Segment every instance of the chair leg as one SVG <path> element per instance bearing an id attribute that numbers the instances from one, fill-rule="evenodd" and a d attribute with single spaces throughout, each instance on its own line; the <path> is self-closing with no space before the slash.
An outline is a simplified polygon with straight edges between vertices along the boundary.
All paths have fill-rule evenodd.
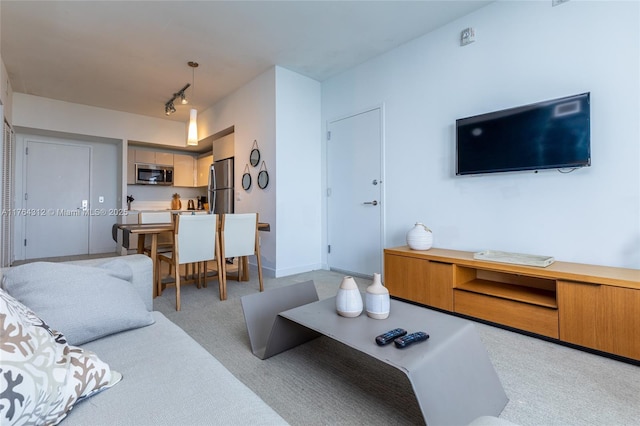
<path id="1" fill-rule="evenodd" d="M 156 286 L 156 290 L 157 296 L 161 296 L 162 294 L 162 288 L 161 281 L 162 283 L 161 271 L 161 267 L 162 261 L 158 258 L 157 257 L 155 261 L 156 275 L 156 283 L 154 283 Z"/>
<path id="2" fill-rule="evenodd" d="M 248 271 L 248 257 L 246 256 L 242 256 L 238 258 L 238 271 L 237 280 L 238 282 L 243 281 L 247 281 L 249 280 Z"/>
<path id="3" fill-rule="evenodd" d="M 176 311 L 180 311 L 181 306 L 180 291 L 180 275 L 178 271 L 179 265 L 176 265 L 176 275 L 175 279 L 176 291 Z"/>
<path id="4" fill-rule="evenodd" d="M 227 275 L 226 266 L 226 260 L 224 259 L 220 259 L 222 260 L 219 260 L 220 265 L 219 267 L 221 271 L 221 273 L 219 273 L 220 287 L 220 300 L 226 300 L 227 296 L 226 295 L 227 290 L 226 287 L 226 273 Z"/>
<path id="5" fill-rule="evenodd" d="M 202 288 L 200 276 L 200 262 L 196 262 L 198 263 L 194 263 L 191 265 L 191 269 L 192 273 L 191 278 L 195 280 L 197 288 L 200 289 Z"/>
<path id="6" fill-rule="evenodd" d="M 206 288 L 207 288 L 208 284 L 207 283 L 207 261 L 203 261 L 201 265 L 202 270 L 201 271 L 203 278 L 203 287 Z"/>
<path id="7" fill-rule="evenodd" d="M 256 252 L 257 263 L 260 292 L 264 291 L 263 278 L 263 276 L 261 264 L 261 255 L 259 249 Z"/>

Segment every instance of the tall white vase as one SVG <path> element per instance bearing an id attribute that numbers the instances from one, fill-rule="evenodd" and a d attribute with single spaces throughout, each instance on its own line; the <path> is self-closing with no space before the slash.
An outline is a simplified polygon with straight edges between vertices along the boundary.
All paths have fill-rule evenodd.
<path id="1" fill-rule="evenodd" d="M 368 317 L 376 319 L 385 319 L 389 316 L 390 310 L 390 300 L 389 291 L 382 285 L 380 273 L 374 273 L 373 283 L 366 289 L 366 310 Z"/>
<path id="2" fill-rule="evenodd" d="M 360 315 L 363 309 L 363 300 L 354 278 L 350 276 L 345 276 L 343 279 L 338 291 L 336 298 L 336 308 L 339 315 L 346 317 L 356 317 Z"/>

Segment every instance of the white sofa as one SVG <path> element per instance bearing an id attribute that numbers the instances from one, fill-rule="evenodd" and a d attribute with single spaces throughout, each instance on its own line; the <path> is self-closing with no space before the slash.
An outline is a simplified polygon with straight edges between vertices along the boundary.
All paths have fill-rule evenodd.
<path id="1" fill-rule="evenodd" d="M 287 424 L 281 417 L 253 392 L 236 378 L 217 360 L 180 328 L 158 312 L 152 312 L 152 263 L 148 257 L 140 255 L 65 263 L 82 267 L 98 268 L 116 258 L 120 269 L 124 263 L 133 271 L 129 281 L 139 296 L 153 324 L 118 332 L 78 345 L 87 350 L 92 351 L 112 368 L 122 374 L 123 379 L 112 387 L 91 396 L 77 403 L 62 422 L 67 425 L 199 425 L 210 424 L 265 425 Z M 72 304 L 82 312 L 83 297 L 78 297 Z M 12 275 L 6 268 L 1 272 L 8 278 Z M 21 284 L 20 290 L 29 285 L 29 280 Z M 57 326 L 43 318 L 53 330 Z M 38 315 L 38 311 L 24 303 Z M 73 333 L 73 326 L 66 326 Z"/>

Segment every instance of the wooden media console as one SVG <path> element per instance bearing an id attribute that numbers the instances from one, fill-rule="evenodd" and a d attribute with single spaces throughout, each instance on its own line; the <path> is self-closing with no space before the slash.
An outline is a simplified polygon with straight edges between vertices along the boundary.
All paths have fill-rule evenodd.
<path id="1" fill-rule="evenodd" d="M 404 246 L 384 250 L 385 285 L 393 297 L 410 301 L 423 305 L 542 336 L 559 341 L 628 359 L 635 363 L 640 362 L 640 270 L 563 262 L 555 262 L 547 267 L 526 266 L 474 259 L 473 253 L 469 252 L 433 248 L 425 251 L 416 251 Z"/>

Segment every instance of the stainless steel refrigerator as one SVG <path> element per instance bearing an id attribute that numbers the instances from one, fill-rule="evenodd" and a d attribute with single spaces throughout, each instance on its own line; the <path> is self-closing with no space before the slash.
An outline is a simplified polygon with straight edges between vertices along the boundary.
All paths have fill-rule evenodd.
<path id="1" fill-rule="evenodd" d="M 234 158 L 229 158 L 216 161 L 210 166 L 208 186 L 208 194 L 209 212 L 217 214 L 230 213 L 234 213 Z"/>

